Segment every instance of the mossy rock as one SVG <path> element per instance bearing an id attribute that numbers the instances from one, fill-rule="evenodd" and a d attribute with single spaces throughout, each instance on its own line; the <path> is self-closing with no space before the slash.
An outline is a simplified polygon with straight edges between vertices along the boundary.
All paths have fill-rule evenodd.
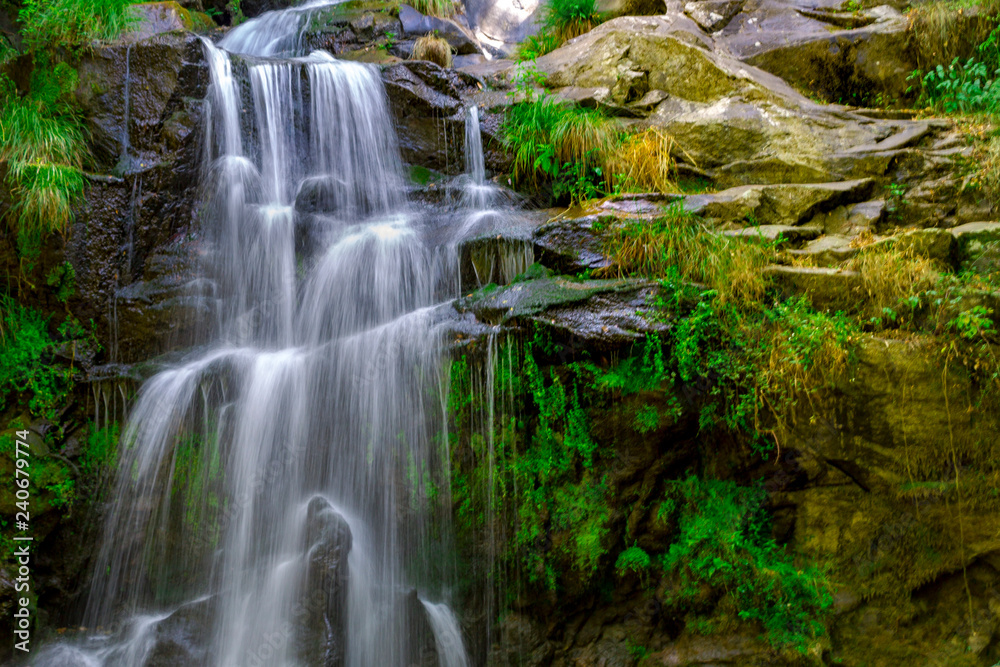
<path id="1" fill-rule="evenodd" d="M 950 230 L 957 242 L 959 260 L 962 269 L 985 275 L 992 274 L 1000 274 L 1000 222 L 975 222 L 963 225 Z"/>
<path id="2" fill-rule="evenodd" d="M 187 31 L 204 32 L 217 27 L 214 21 L 206 13 L 186 10 L 177 1 L 169 1 L 145 3 L 133 5 L 132 11 L 137 20 L 126 36 L 126 41 L 142 41 L 154 35 L 176 31 Z"/>

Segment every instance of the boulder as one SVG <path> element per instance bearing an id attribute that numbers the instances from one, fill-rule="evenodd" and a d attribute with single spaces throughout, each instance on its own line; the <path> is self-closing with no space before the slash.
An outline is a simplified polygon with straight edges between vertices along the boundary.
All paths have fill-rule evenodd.
<path id="1" fill-rule="evenodd" d="M 185 235 L 194 222 L 200 168 L 203 103 L 209 81 L 200 40 L 191 33 L 170 32 L 133 43 L 112 44 L 85 52 L 78 68 L 80 81 L 75 95 L 88 123 L 93 168 L 105 173 L 92 174 L 65 244 L 47 245 L 41 262 L 53 266 L 67 259 L 75 269 L 77 292 L 69 304 L 77 318 L 95 320 L 104 340 L 113 341 L 108 352 L 117 361 L 135 362 L 163 350 L 163 344 L 184 342 L 195 319 L 173 315 L 170 307 L 182 302 L 200 309 L 198 304 L 188 300 L 196 252 L 195 238 Z"/>
<path id="2" fill-rule="evenodd" d="M 539 17 L 544 3 L 539 0 L 465 0 L 464 4 L 470 26 L 477 36 L 485 37 L 494 48 L 503 53 L 511 53 L 516 45 L 537 31 Z"/>
<path id="3" fill-rule="evenodd" d="M 299 658 L 304 664 L 334 667 L 344 664 L 346 644 L 348 575 L 348 555 L 351 551 L 353 538 L 347 522 L 324 497 L 316 496 L 308 504 L 304 538 L 308 561 L 308 570 L 302 599 L 293 612 L 303 620 L 296 628 L 297 636 L 295 644 Z"/>
<path id="4" fill-rule="evenodd" d="M 696 22 L 706 32 L 712 33 L 722 30 L 743 8 L 746 0 L 703 0 L 692 2 L 687 2 L 684 6 L 684 13 Z"/>
<path id="5" fill-rule="evenodd" d="M 613 280 L 577 280 L 548 276 L 544 270 L 536 277 L 529 274 L 529 279 L 500 288 L 488 286 L 456 302 L 458 312 L 471 312 L 481 322 L 515 328 L 531 323 L 546 329 L 556 338 L 599 349 L 615 348 L 639 340 L 648 333 L 663 331 L 668 327 L 667 323 L 654 315 L 657 285 L 646 281 L 629 279 Z"/>
<path id="6" fill-rule="evenodd" d="M 159 34 L 178 31 L 209 30 L 216 27 L 214 21 L 206 14 L 199 10 L 189 9 L 174 1 L 141 3 L 132 6 L 131 10 L 136 20 L 135 24 L 123 35 L 123 42 L 139 42 Z"/>
<path id="7" fill-rule="evenodd" d="M 872 245 L 891 247 L 902 252 L 909 253 L 916 256 L 934 260 L 944 265 L 952 265 L 955 238 L 952 233 L 947 230 L 930 228 L 926 229 L 907 231 L 892 237 L 881 239 Z"/>
<path id="8" fill-rule="evenodd" d="M 692 195 L 685 198 L 684 207 L 688 212 L 721 222 L 750 220 L 762 225 L 799 225 L 821 212 L 834 209 L 844 204 L 866 199 L 874 186 L 871 181 L 862 179 L 835 183 L 798 184 L 743 186 L 712 194 Z"/>
<path id="9" fill-rule="evenodd" d="M 1000 222 L 974 222 L 959 226 L 950 230 L 957 243 L 957 253 L 962 268 L 983 274 L 1000 273 Z"/>
<path id="10" fill-rule="evenodd" d="M 774 76 L 728 55 L 687 16 L 670 13 L 655 17 L 624 17 L 612 20 L 537 60 L 538 69 L 548 75 L 548 86 L 579 97 L 581 88 L 598 104 L 634 112 L 674 137 L 678 143 L 677 158 L 709 174 L 722 187 L 749 184 L 816 183 L 884 175 L 897 152 L 937 130 L 937 126 L 900 120 L 876 120 L 838 108 L 817 105 Z"/>

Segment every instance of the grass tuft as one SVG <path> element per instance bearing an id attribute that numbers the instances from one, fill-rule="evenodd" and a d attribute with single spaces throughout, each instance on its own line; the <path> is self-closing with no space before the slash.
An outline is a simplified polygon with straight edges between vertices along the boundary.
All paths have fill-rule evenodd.
<path id="1" fill-rule="evenodd" d="M 696 217 L 686 212 L 681 203 L 674 203 L 663 216 L 653 221 L 631 221 L 609 230 L 605 237 L 606 251 L 613 264 L 603 272 L 621 275 L 639 275 L 658 280 L 675 276 L 704 285 L 716 291 L 720 302 L 754 303 L 762 298 L 769 284 L 763 269 L 774 260 L 774 249 L 769 246 L 715 234 L 704 228 Z"/>
<path id="2" fill-rule="evenodd" d="M 566 41 L 587 33 L 602 22 L 603 18 L 598 12 L 596 0 L 548 0 L 541 13 L 541 22 L 539 32 L 523 41 L 514 55 L 519 60 L 532 60 L 558 48 Z"/>
<path id="3" fill-rule="evenodd" d="M 444 39 L 432 34 L 427 34 L 417 39 L 414 46 L 411 59 L 416 60 L 422 60 L 432 62 L 446 68 L 451 67 L 452 63 L 452 52 L 450 44 Z"/>
<path id="4" fill-rule="evenodd" d="M 30 94 L 21 96 L 8 89 L 0 121 L 0 159 L 7 162 L 6 180 L 14 199 L 7 223 L 21 239 L 38 237 L 48 232 L 63 232 L 72 216 L 72 204 L 83 191 L 84 182 L 82 169 L 85 150 L 83 127 L 70 102 L 76 82 L 76 73 L 66 63 L 60 63 L 50 70 L 43 66 L 35 67 Z"/>
<path id="5" fill-rule="evenodd" d="M 130 9 L 135 0 L 25 0 L 18 15 L 25 44 L 32 51 L 48 48 L 55 45 L 66 46 L 85 44 L 94 40 L 109 40 L 117 37 L 134 23 L 135 17 Z"/>
<path id="6" fill-rule="evenodd" d="M 508 111 L 503 127 L 505 143 L 515 152 L 511 177 L 515 187 L 538 190 L 547 182 L 551 183 L 555 199 L 566 197 L 576 201 L 592 197 L 610 185 L 613 152 L 621 131 L 618 123 L 598 110 L 586 109 L 543 96 L 530 101 L 514 105 Z"/>
<path id="7" fill-rule="evenodd" d="M 621 142 L 612 159 L 612 167 L 616 185 L 621 191 L 652 192 L 668 193 L 680 191 L 677 181 L 676 163 L 671 154 L 678 147 L 674 139 L 657 128 L 649 128 L 641 132 L 626 136 Z"/>
<path id="8" fill-rule="evenodd" d="M 455 14 L 458 10 L 459 5 L 453 0 L 414 0 L 410 5 L 419 12 L 426 15 L 446 18 Z"/>

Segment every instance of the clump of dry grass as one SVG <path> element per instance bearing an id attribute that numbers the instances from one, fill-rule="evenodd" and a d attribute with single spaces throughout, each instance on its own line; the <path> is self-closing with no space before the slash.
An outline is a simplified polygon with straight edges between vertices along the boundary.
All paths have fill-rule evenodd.
<path id="1" fill-rule="evenodd" d="M 916 56 L 919 69 L 924 70 L 939 64 L 948 64 L 956 58 L 963 60 L 975 55 L 977 48 L 997 26 L 997 17 L 1000 13 L 1000 0 L 982 0 L 977 2 L 954 1 L 927 3 L 914 8 L 910 13 L 909 43 Z"/>
<path id="2" fill-rule="evenodd" d="M 453 0 L 411 0 L 410 5 L 419 12 L 428 15 L 446 18 L 455 14 L 458 10 L 459 5 Z"/>
<path id="3" fill-rule="evenodd" d="M 626 136 L 621 142 L 610 161 L 613 176 L 616 184 L 620 190 L 628 192 L 656 192 L 665 193 L 678 192 L 676 163 L 672 155 L 678 147 L 674 139 L 657 128 L 649 128 L 638 133 Z"/>
<path id="4" fill-rule="evenodd" d="M 864 300 L 859 306 L 859 317 L 883 318 L 890 314 L 893 318 L 901 307 L 912 306 L 908 302 L 933 285 L 939 274 L 932 260 L 918 254 L 914 245 L 889 241 L 868 245 L 861 248 L 857 255 L 844 264 L 843 268 L 859 272 Z"/>
<path id="5" fill-rule="evenodd" d="M 605 249 L 612 263 L 603 273 L 621 275 L 638 275 L 658 279 L 667 278 L 673 275 L 708 286 L 717 292 L 720 305 L 729 302 L 753 303 L 760 300 L 771 283 L 763 269 L 775 260 L 774 247 L 712 233 L 703 227 L 694 216 L 686 212 L 681 203 L 671 206 L 663 217 L 652 221 L 632 221 L 609 230 L 605 237 Z"/>
<path id="6" fill-rule="evenodd" d="M 451 67 L 452 63 L 452 52 L 450 44 L 443 38 L 431 34 L 427 34 L 417 39 L 414 46 L 411 58 L 414 60 L 423 60 L 435 63 L 443 67 Z"/>

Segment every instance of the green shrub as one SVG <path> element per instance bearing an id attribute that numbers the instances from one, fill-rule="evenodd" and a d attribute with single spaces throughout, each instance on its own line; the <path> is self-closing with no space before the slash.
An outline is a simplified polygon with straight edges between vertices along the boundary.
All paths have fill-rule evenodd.
<path id="1" fill-rule="evenodd" d="M 976 55 L 963 60 L 955 56 L 947 66 L 940 63 L 929 68 L 928 72 L 916 71 L 909 77 L 920 82 L 922 91 L 920 101 L 947 113 L 996 113 L 1000 107 L 1000 85 L 997 81 L 1000 70 L 1000 26 L 996 26 L 976 49 Z"/>
<path id="2" fill-rule="evenodd" d="M 554 35 L 562 42 L 590 31 L 600 22 L 596 0 L 547 0 L 543 14 L 543 30 Z"/>
<path id="3" fill-rule="evenodd" d="M 590 31 L 601 22 L 602 18 L 597 10 L 596 0 L 548 0 L 541 12 L 541 24 L 537 33 L 527 38 L 518 48 L 515 55 L 518 60 L 532 60 L 556 49 L 566 41 Z"/>
<path id="4" fill-rule="evenodd" d="M 795 647 L 803 651 L 810 641 L 824 632 L 823 619 L 832 602 L 825 576 L 814 567 L 797 567 L 770 536 L 769 516 L 765 510 L 766 494 L 761 487 L 741 487 L 729 481 L 704 480 L 691 476 L 687 480 L 670 482 L 667 495 L 674 500 L 678 533 L 660 562 L 665 571 L 680 577 L 680 584 L 675 590 L 672 601 L 682 605 L 695 599 L 704 584 L 723 592 L 722 614 L 734 611 L 740 620 L 756 623 L 762 627 L 769 642 L 778 647 Z"/>
<path id="5" fill-rule="evenodd" d="M 80 467 L 83 474 L 89 478 L 98 479 L 105 479 L 107 475 L 114 467 L 117 457 L 119 437 L 119 426 L 117 422 L 112 422 L 111 424 L 99 429 L 95 423 L 90 424 L 87 442 L 87 447 L 81 458 Z"/>
<path id="6" fill-rule="evenodd" d="M 629 572 L 642 573 L 649 569 L 651 562 L 650 555 L 640 547 L 634 545 L 621 552 L 616 561 L 615 567 L 619 574 L 623 575 Z"/>

